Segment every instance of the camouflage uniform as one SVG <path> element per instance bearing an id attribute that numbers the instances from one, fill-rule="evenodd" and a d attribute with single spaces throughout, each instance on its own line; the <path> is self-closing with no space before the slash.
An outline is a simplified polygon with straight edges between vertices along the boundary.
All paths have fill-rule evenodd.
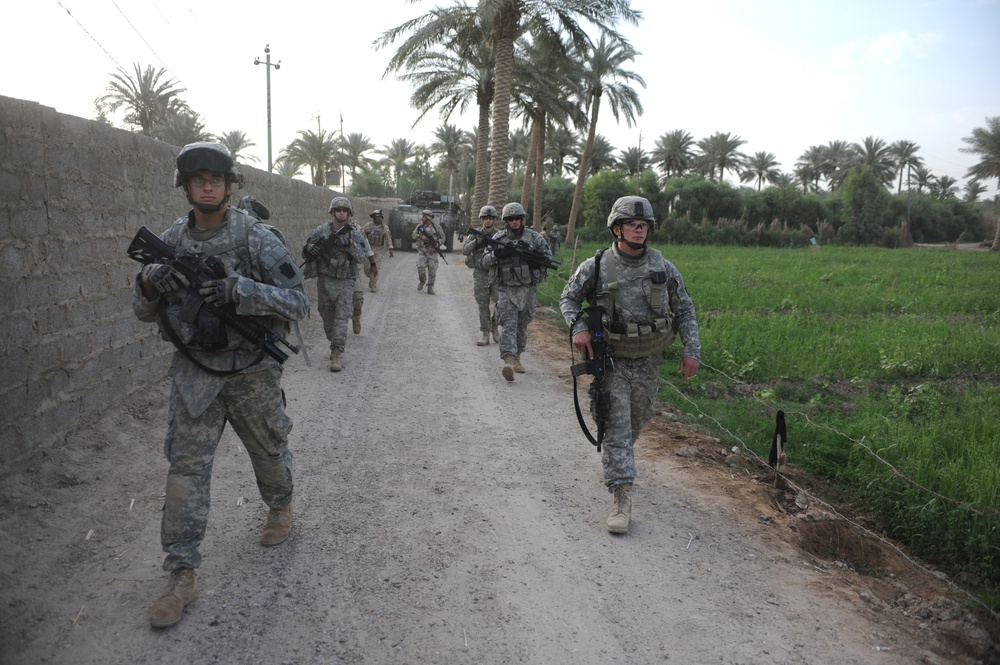
<path id="1" fill-rule="evenodd" d="M 412 232 L 412 240 L 417 246 L 418 255 L 416 265 L 421 288 L 425 281 L 431 293 L 436 280 L 436 275 L 439 263 L 439 256 L 436 249 L 432 248 L 424 234 L 420 233 L 420 229 L 426 230 L 436 241 L 440 249 L 445 243 L 445 234 L 442 226 L 432 218 L 431 222 L 426 223 L 422 221 Z"/>
<path id="2" fill-rule="evenodd" d="M 682 355 L 700 361 L 700 343 L 695 308 L 679 272 L 658 250 L 648 247 L 641 257 L 632 257 L 621 253 L 616 242 L 602 257 L 598 293 L 608 293 L 608 261 L 614 261 L 618 287 L 616 294 L 616 310 L 622 314 L 621 322 L 628 323 L 666 317 L 683 342 Z M 636 476 L 633 446 L 643 426 L 653 414 L 659 382 L 659 368 L 663 360 L 661 352 L 650 356 L 631 358 L 615 357 L 614 369 L 605 376 L 610 397 L 610 421 L 605 431 L 602 456 L 605 483 L 610 488 L 624 484 L 632 484 Z M 566 285 L 560 300 L 560 309 L 573 334 L 587 329 L 587 321 L 580 316 L 583 301 L 589 301 L 594 292 L 595 259 L 591 257 L 581 264 Z M 666 273 L 666 285 L 662 289 L 658 313 L 650 306 L 651 284 L 650 275 L 657 272 Z"/>
<path id="3" fill-rule="evenodd" d="M 373 251 L 376 264 L 380 273 L 382 266 L 382 260 L 387 253 L 391 252 L 392 246 L 392 240 L 391 233 L 388 227 L 385 223 L 377 224 L 372 220 L 363 227 L 362 233 L 368 242 Z M 364 275 L 369 278 L 368 287 L 373 292 L 377 290 L 378 275 L 371 275 L 367 262 L 364 268 Z"/>
<path id="4" fill-rule="evenodd" d="M 499 294 L 499 287 L 492 275 L 490 269 L 483 265 L 486 247 L 479 237 L 471 234 L 464 241 L 463 254 L 467 256 L 467 265 L 471 262 L 473 270 L 474 296 L 478 307 L 479 315 L 480 329 L 484 336 L 490 333 L 494 323 L 494 315 L 490 311 L 490 304 L 498 302 Z"/>
<path id="5" fill-rule="evenodd" d="M 318 277 L 318 307 L 331 350 L 343 352 L 346 346 L 347 330 L 347 321 L 352 318 L 355 309 L 359 307 L 356 296 L 362 293 L 358 290 L 359 264 L 367 261 L 370 250 L 364 237 L 354 224 L 347 222 L 351 229 L 333 241 L 333 246 L 328 248 L 319 257 L 309 257 L 305 254 L 305 278 Z M 305 245 L 322 243 L 336 232 L 332 221 L 318 227 L 310 235 Z"/>
<path id="6" fill-rule="evenodd" d="M 292 502 L 292 456 L 286 440 L 293 424 L 286 414 L 280 382 L 282 368 L 278 362 L 229 329 L 225 349 L 204 351 L 198 342 L 197 323 L 206 313 L 181 311 L 189 292 L 184 288 L 150 301 L 144 297 L 137 278 L 133 289 L 133 309 L 139 321 L 150 322 L 165 318 L 192 357 L 207 367 L 220 371 L 237 370 L 232 375 L 218 376 L 199 368 L 179 351 L 174 354 L 170 370 L 172 382 L 169 404 L 169 424 L 164 446 L 169 467 L 161 529 L 162 546 L 167 555 L 162 567 L 168 571 L 199 566 L 201 558 L 198 548 L 204 536 L 209 510 L 211 472 L 215 451 L 226 423 L 230 423 L 248 451 L 262 500 L 273 509 L 282 509 Z M 253 319 L 284 334 L 288 323 L 302 318 L 308 311 L 308 299 L 302 287 L 302 276 L 279 236 L 240 210 L 230 207 L 222 225 L 206 230 L 195 229 L 194 215 L 180 219 L 159 237 L 178 251 L 202 257 L 215 256 L 229 263 L 238 274 L 236 314 Z"/>
<path id="7" fill-rule="evenodd" d="M 536 286 L 547 278 L 546 268 L 529 268 L 526 264 L 518 268 L 515 258 L 497 259 L 494 248 L 487 248 L 483 260 L 483 266 L 492 271 L 498 286 L 498 298 L 496 308 L 496 323 L 503 328 L 499 344 L 501 358 L 518 355 L 526 349 L 527 328 L 536 311 Z M 528 249 L 543 254 L 552 259 L 547 242 L 539 233 L 529 228 L 523 228 L 518 239 L 509 230 L 500 230 L 492 237 L 506 245 L 519 239 L 528 245 Z"/>

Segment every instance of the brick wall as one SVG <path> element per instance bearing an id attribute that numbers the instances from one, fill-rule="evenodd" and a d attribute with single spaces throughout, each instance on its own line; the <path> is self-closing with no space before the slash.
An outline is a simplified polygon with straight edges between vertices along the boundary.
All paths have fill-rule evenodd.
<path id="1" fill-rule="evenodd" d="M 139 322 L 132 314 L 130 296 L 138 266 L 124 252 L 141 225 L 159 233 L 189 208 L 181 190 L 172 187 L 176 147 L 100 123 L 62 114 L 40 104 L 0 96 L 0 312 L 3 316 L 0 349 L 0 417 L 4 426 L 0 442 L 0 475 L 13 461 L 42 447 L 57 445 L 61 438 L 152 381 L 163 380 L 172 346 L 161 341 L 154 325 Z M 331 191 L 240 164 L 248 184 L 233 195 L 250 194 L 270 208 L 272 225 L 278 226 L 297 250 L 313 228 L 327 221 Z M 355 218 L 363 223 L 372 209 L 396 207 L 396 200 L 355 199 Z"/>

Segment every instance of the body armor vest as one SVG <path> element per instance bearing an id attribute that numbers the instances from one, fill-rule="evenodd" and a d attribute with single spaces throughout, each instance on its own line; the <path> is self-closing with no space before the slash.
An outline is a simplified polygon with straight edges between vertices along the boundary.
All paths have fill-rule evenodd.
<path id="1" fill-rule="evenodd" d="M 603 306 L 606 314 L 602 326 L 605 337 L 611 342 L 616 357 L 625 358 L 638 358 L 658 355 L 673 343 L 675 334 L 673 327 L 672 314 L 668 311 L 662 311 L 662 292 L 664 284 L 650 281 L 651 292 L 650 301 L 655 314 L 655 318 L 643 321 L 632 320 L 619 306 L 621 298 L 615 259 L 613 255 L 605 263 L 608 286 L 607 290 L 597 296 L 598 303 Z M 599 280 L 599 274 L 595 274 L 595 280 Z"/>

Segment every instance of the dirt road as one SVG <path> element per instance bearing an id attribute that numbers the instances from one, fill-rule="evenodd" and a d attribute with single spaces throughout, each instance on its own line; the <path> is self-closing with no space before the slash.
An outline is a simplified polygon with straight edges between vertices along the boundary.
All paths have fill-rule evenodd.
<path id="1" fill-rule="evenodd" d="M 663 421 L 640 441 L 639 474 L 631 534 L 614 538 L 603 529 L 611 498 L 601 483 L 598 455 L 577 429 L 567 377 L 568 348 L 541 311 L 524 358 L 527 372 L 510 385 L 501 378 L 498 346 L 480 347 L 469 271 L 456 253 L 440 269 L 436 296 L 416 292 L 415 254 L 398 252 L 386 265 L 379 293 L 366 293 L 363 332 L 349 338 L 341 374 L 327 372 L 328 353 L 318 314 L 303 325 L 313 367 L 298 357 L 289 361 L 283 381 L 294 426 L 296 520 L 291 539 L 274 549 L 258 546 L 258 531 L 265 513 L 240 443 L 228 430 L 217 452 L 209 526 L 198 576 L 200 593 L 176 627 L 156 632 L 148 626 L 147 609 L 162 587 L 159 521 L 166 468 L 161 449 L 165 427 L 166 385 L 158 387 L 0 479 L 0 663 L 68 663 L 616 663 L 835 664 L 986 663 L 995 657 L 986 631 L 938 588 L 902 571 L 864 578 L 834 561 L 808 554 L 798 545 L 801 520 L 773 507 L 752 479 L 721 466 L 718 442 Z"/>

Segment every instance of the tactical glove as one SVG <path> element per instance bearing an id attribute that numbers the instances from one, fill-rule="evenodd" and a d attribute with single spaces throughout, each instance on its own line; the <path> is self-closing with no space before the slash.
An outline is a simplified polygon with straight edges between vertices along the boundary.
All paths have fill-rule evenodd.
<path id="1" fill-rule="evenodd" d="M 319 247 L 317 243 L 312 242 L 308 242 L 303 248 L 302 253 L 304 257 L 309 258 L 315 258 L 319 256 L 321 252 Z"/>
<path id="2" fill-rule="evenodd" d="M 498 247 L 494 250 L 494 256 L 498 259 L 503 259 L 510 258 L 513 254 L 513 250 L 505 245 L 504 246 Z"/>
<path id="3" fill-rule="evenodd" d="M 205 301 L 207 303 L 219 306 L 223 306 L 238 302 L 239 298 L 237 290 L 239 279 L 239 275 L 235 273 L 229 263 L 225 261 L 224 265 L 227 277 L 222 279 L 207 281 L 202 284 L 199 293 Z"/>
<path id="4" fill-rule="evenodd" d="M 153 263 L 143 267 L 140 276 L 143 282 L 153 288 L 160 294 L 167 294 L 189 285 L 187 278 L 170 265 Z"/>

